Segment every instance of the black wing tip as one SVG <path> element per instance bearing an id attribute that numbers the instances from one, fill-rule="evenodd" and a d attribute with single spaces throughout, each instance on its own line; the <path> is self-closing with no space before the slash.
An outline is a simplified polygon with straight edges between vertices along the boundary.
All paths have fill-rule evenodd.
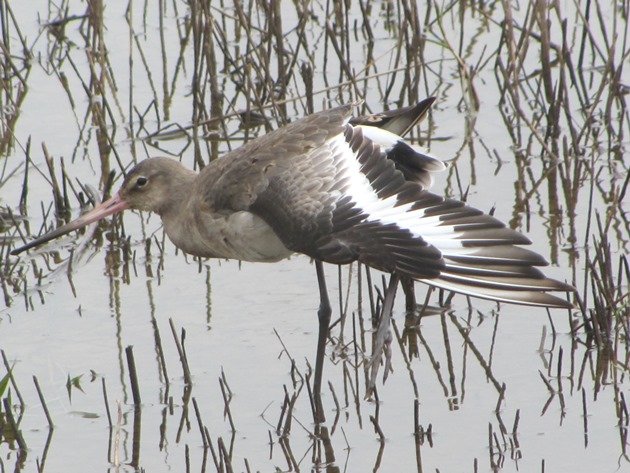
<path id="1" fill-rule="evenodd" d="M 397 108 L 370 115 L 350 117 L 349 123 L 354 126 L 361 125 L 372 126 L 383 129 L 399 136 L 403 137 L 424 118 L 437 98 L 433 96 L 431 96 L 412 105 Z M 362 102 L 356 102 L 351 106 L 355 107 Z"/>
<path id="2" fill-rule="evenodd" d="M 421 279 L 421 281 L 430 285 L 470 297 L 494 301 L 498 303 L 512 304 L 521 306 L 538 307 L 550 309 L 559 309 L 572 310 L 577 308 L 576 304 L 569 299 L 569 290 L 565 299 L 549 292 L 557 289 L 547 290 L 526 290 L 522 291 L 516 290 L 512 291 L 508 289 L 498 290 L 490 290 L 486 291 L 482 288 L 476 288 L 458 285 L 458 287 L 453 287 L 449 284 L 443 285 L 440 280 Z"/>
<path id="3" fill-rule="evenodd" d="M 550 308 L 567 309 L 569 310 L 577 308 L 576 303 L 570 300 L 571 295 L 577 293 L 577 289 L 568 283 L 549 278 L 545 278 L 548 282 L 553 283 L 553 288 L 547 289 L 543 291 L 539 291 L 539 295 L 541 298 L 541 302 L 532 304 L 524 303 L 526 305 L 540 306 Z M 565 293 L 565 298 L 559 297 L 561 296 L 553 294 L 550 292 Z"/>
<path id="4" fill-rule="evenodd" d="M 576 304 L 568 299 L 564 299 L 555 295 L 550 294 L 546 292 L 544 294 L 547 303 L 539 304 L 534 305 L 539 306 L 550 308 L 564 309 L 571 310 L 577 308 Z M 567 288 L 566 293 L 568 294 L 575 291 L 574 287 L 570 286 L 572 290 L 570 292 Z"/>
<path id="5" fill-rule="evenodd" d="M 545 299 L 538 302 L 533 302 L 531 303 L 526 300 L 519 302 L 520 301 L 510 302 L 518 305 L 522 305 L 536 307 L 542 307 L 550 309 L 560 309 L 571 310 L 576 308 L 576 305 L 569 300 L 553 295 L 547 293 L 543 293 Z"/>
<path id="6" fill-rule="evenodd" d="M 563 291 L 569 293 L 577 293 L 577 289 L 572 285 L 568 283 L 556 280 L 552 280 L 558 285 L 558 291 Z"/>
<path id="7" fill-rule="evenodd" d="M 425 109 L 427 110 L 436 102 L 437 98 L 436 96 L 430 96 L 420 101 L 416 104 L 416 108 L 419 109 Z"/>
<path id="8" fill-rule="evenodd" d="M 549 278 L 531 278 L 532 282 L 537 281 L 546 283 L 538 287 L 534 286 L 502 284 L 499 277 L 495 286 L 491 281 L 468 282 L 449 279 L 448 268 L 443 275 L 434 280 L 422 279 L 422 282 L 447 290 L 472 297 L 517 305 L 565 309 L 571 310 L 577 307 L 575 303 L 570 301 L 571 295 L 577 292 L 576 288 L 567 283 Z M 559 293 L 565 293 L 564 299 Z"/>

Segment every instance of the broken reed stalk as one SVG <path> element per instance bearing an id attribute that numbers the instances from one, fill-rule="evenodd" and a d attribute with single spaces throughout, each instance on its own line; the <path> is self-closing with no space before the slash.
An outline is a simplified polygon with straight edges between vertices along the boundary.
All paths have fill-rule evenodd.
<path id="1" fill-rule="evenodd" d="M 204 427 L 197 401 L 195 397 L 193 397 L 192 400 L 198 424 L 199 430 L 201 435 L 204 448 L 207 448 L 209 439 L 207 439 L 205 434 L 204 433 Z"/>
<path id="2" fill-rule="evenodd" d="M 221 459 L 222 459 L 226 469 L 226 473 L 233 473 L 233 469 L 231 463 L 231 459 L 226 448 L 223 440 L 222 437 L 218 437 L 218 443 L 220 454 Z"/>
<path id="3" fill-rule="evenodd" d="M 379 424 L 377 419 L 374 416 L 370 415 L 369 418 L 373 425 L 375 430 L 375 433 L 377 433 L 379 437 L 379 440 L 382 444 L 385 440 L 385 436 Z"/>
<path id="4" fill-rule="evenodd" d="M 50 183 L 52 187 L 53 196 L 53 200 L 55 204 L 55 209 L 57 217 L 60 218 L 65 215 L 67 209 L 65 208 L 64 204 L 64 200 L 56 176 L 53 159 L 50 155 L 46 146 L 43 142 L 42 144 L 42 149 L 45 157 L 45 161 L 49 172 L 50 179 Z"/>
<path id="5" fill-rule="evenodd" d="M 515 440 L 517 437 L 518 427 L 520 419 L 520 409 L 517 409 L 515 416 L 515 418 L 512 430 L 512 435 Z M 517 445 L 518 447 L 518 443 L 516 443 Z"/>
<path id="6" fill-rule="evenodd" d="M 224 402 L 224 417 L 227 415 L 232 432 L 236 432 L 230 408 L 230 404 L 231 398 L 226 391 L 226 386 L 225 386 L 223 378 L 220 377 L 219 380 L 220 387 Z"/>
<path id="7" fill-rule="evenodd" d="M 27 140 L 24 152 L 25 157 L 24 161 L 25 165 L 24 170 L 24 175 L 22 183 L 22 187 L 20 196 L 19 205 L 20 215 L 27 215 L 27 203 L 29 184 L 29 173 L 31 161 L 30 153 L 31 141 L 31 136 L 29 136 Z M 19 232 L 19 226 L 18 229 Z"/>
<path id="8" fill-rule="evenodd" d="M 105 377 L 101 378 L 102 384 L 102 389 L 104 402 L 106 410 L 106 413 L 110 430 L 113 428 L 113 425 L 111 413 L 109 405 L 105 378 L 103 378 Z"/>
<path id="9" fill-rule="evenodd" d="M 206 426 L 205 425 L 203 429 L 204 431 L 205 437 L 207 441 L 207 444 L 210 450 L 215 466 L 217 472 L 223 472 L 223 469 L 220 463 L 220 460 L 212 443 L 210 435 L 208 430 Z"/>
<path id="10" fill-rule="evenodd" d="M 161 375 L 162 375 L 164 384 L 168 387 L 170 383 L 167 370 L 165 357 L 164 352 L 162 345 L 161 337 L 157 321 L 155 317 L 151 317 L 151 323 L 153 328 L 155 345 L 158 355 L 160 371 Z"/>
<path id="11" fill-rule="evenodd" d="M 581 390 L 582 400 L 582 410 L 583 424 L 583 428 L 585 447 L 589 446 L 588 445 L 588 416 L 586 400 L 586 391 L 583 386 Z"/>
<path id="12" fill-rule="evenodd" d="M 49 429 L 53 430 L 54 429 L 54 425 L 48 409 L 46 403 L 45 399 L 41 390 L 37 377 L 33 374 L 33 379 L 35 386 L 47 420 L 49 427 Z"/>
<path id="13" fill-rule="evenodd" d="M 284 391 L 284 396 L 283 400 L 281 404 L 282 405 L 279 418 L 276 427 L 276 435 L 280 435 L 281 431 L 281 426 L 289 404 L 289 395 L 287 390 L 286 385 L 283 385 Z"/>
<path id="14" fill-rule="evenodd" d="M 332 395 L 335 406 L 335 410 L 338 412 L 342 411 L 341 410 L 341 406 L 338 399 L 333 385 L 331 381 L 328 381 L 328 385 Z"/>
<path id="15" fill-rule="evenodd" d="M 10 400 L 10 396 L 3 398 L 4 412 L 7 419 L 9 425 L 13 431 L 14 437 L 18 445 L 21 450 L 26 451 L 27 449 L 27 445 L 24 439 L 17 423 L 13 415 L 13 412 Z"/>
<path id="16" fill-rule="evenodd" d="M 0 349 L 0 353 L 2 357 L 5 368 L 9 376 L 9 378 L 16 394 L 20 402 L 20 406 L 23 412 L 25 409 L 26 405 L 13 375 L 13 370 L 9 365 L 8 360 L 5 353 L 3 349 Z"/>
<path id="17" fill-rule="evenodd" d="M 288 402 L 287 407 L 284 426 L 282 431 L 284 437 L 288 436 L 291 432 L 293 417 L 293 412 L 295 404 L 297 400 L 297 393 L 294 392 L 290 397 Z"/>
<path id="18" fill-rule="evenodd" d="M 141 399 L 137 374 L 133 352 L 133 347 L 130 345 L 125 348 L 126 355 L 133 398 L 134 403 L 138 408 L 141 404 Z"/>
<path id="19" fill-rule="evenodd" d="M 174 324 L 173 319 L 169 317 L 169 323 L 179 356 L 181 365 L 183 370 L 184 380 L 186 384 L 192 386 L 192 380 L 187 358 L 185 352 L 183 344 L 178 337 Z M 182 338 L 186 335 L 182 328 Z"/>

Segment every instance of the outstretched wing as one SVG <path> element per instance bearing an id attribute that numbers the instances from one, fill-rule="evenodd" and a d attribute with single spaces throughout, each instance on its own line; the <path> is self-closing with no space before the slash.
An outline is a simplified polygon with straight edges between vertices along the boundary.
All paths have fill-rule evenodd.
<path id="1" fill-rule="evenodd" d="M 523 247 L 529 240 L 496 219 L 455 200 L 446 199 L 426 191 L 422 184 L 408 179 L 391 156 L 392 152 L 414 155 L 416 151 L 397 136 L 395 146 L 388 146 L 380 131 L 365 125 L 353 125 L 348 122 L 350 107 L 342 107 L 310 116 L 252 142 L 224 158 L 221 171 L 208 178 L 214 188 L 207 202 L 216 210 L 247 210 L 265 219 L 287 248 L 332 263 L 346 263 L 357 260 L 381 270 L 403 274 L 436 286 L 479 297 L 525 304 L 566 307 L 570 304 L 548 292 L 572 290 L 566 284 L 546 278 L 537 267 L 547 264 L 542 257 Z"/>
<path id="2" fill-rule="evenodd" d="M 376 266 L 390 271 L 394 270 L 436 286 L 471 295 L 495 300 L 545 306 L 569 307 L 568 302 L 548 293 L 555 291 L 571 291 L 571 286 L 545 277 L 537 267 L 547 264 L 541 256 L 523 247 L 531 242 L 524 235 L 508 228 L 500 221 L 459 201 L 443 198 L 424 190 L 416 183 L 407 181 L 390 160 L 384 159 L 383 151 L 364 135 L 360 127 L 346 126 L 343 139 L 337 138 L 338 148 L 345 150 L 339 154 L 344 163 L 347 175 L 352 176 L 342 191 L 346 201 L 333 212 L 333 221 L 337 222 L 331 233 L 321 241 L 320 252 L 340 253 L 339 247 L 354 249 L 357 259 L 370 264 L 378 257 Z M 383 245 L 374 245 L 369 236 L 384 228 L 400 237 L 394 242 L 391 237 L 383 241 Z M 345 224 L 348 207 L 364 216 L 364 220 L 350 225 Z M 431 250 L 442 257 L 438 260 L 418 262 L 418 258 L 430 256 Z M 357 215 L 350 215 L 354 221 L 358 220 Z"/>

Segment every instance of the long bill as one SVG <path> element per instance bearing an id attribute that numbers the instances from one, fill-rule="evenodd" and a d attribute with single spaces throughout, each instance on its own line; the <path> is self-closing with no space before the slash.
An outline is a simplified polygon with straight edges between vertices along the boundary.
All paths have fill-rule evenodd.
<path id="1" fill-rule="evenodd" d="M 48 233 L 22 246 L 12 250 L 9 254 L 16 255 L 34 247 L 38 246 L 73 231 L 81 228 L 108 216 L 122 211 L 128 208 L 128 204 L 118 193 L 110 199 L 96 206 L 95 208 L 67 224 L 63 225 Z"/>

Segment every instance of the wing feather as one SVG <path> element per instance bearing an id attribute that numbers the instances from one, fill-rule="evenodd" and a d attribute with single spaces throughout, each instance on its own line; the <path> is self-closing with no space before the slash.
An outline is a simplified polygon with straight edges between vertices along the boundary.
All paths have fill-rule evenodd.
<path id="1" fill-rule="evenodd" d="M 251 211 L 269 224 L 288 249 L 328 262 L 342 264 L 357 260 L 381 270 L 399 273 L 439 287 L 478 297 L 522 304 L 569 307 L 569 302 L 548 293 L 555 291 L 572 291 L 572 286 L 545 277 L 537 267 L 547 265 L 543 257 L 523 247 L 531 242 L 526 236 L 507 227 L 499 220 L 461 202 L 441 197 L 426 190 L 427 180 L 414 175 L 405 168 L 414 167 L 422 176 L 441 167 L 438 160 L 424 155 L 405 144 L 397 136 L 395 144 L 388 147 L 386 133 L 375 134 L 365 122 L 348 122 L 351 108 L 341 107 L 315 114 L 255 140 L 224 157 L 221 164 L 206 172 L 206 183 L 214 188 L 205 197 L 207 205 L 217 212 L 243 210 Z M 407 118 L 396 125 L 397 130 L 403 128 Z"/>

